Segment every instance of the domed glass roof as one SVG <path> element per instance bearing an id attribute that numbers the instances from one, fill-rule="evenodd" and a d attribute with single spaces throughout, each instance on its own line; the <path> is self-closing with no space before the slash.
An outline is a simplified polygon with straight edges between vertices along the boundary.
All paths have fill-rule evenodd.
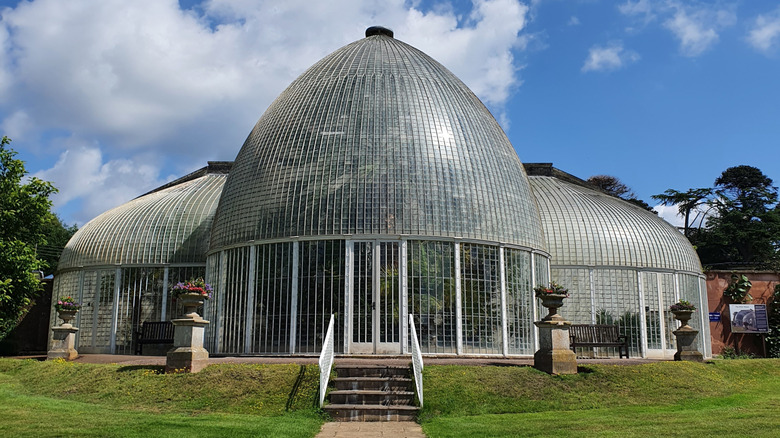
<path id="1" fill-rule="evenodd" d="M 683 235 L 660 217 L 613 196 L 553 177 L 531 175 L 529 179 L 538 205 L 553 266 L 606 266 L 663 269 L 701 273 L 701 266 L 695 250 Z"/>
<path id="2" fill-rule="evenodd" d="M 458 237 L 509 243 L 532 248 L 544 248 L 540 223 L 521 162 L 499 125 L 482 103 L 458 78 L 430 57 L 384 32 L 375 32 L 332 53 L 307 70 L 273 102 L 251 132 L 238 155 L 227 182 L 214 222 L 211 250 L 248 242 L 297 236 L 396 235 Z"/>
<path id="3" fill-rule="evenodd" d="M 215 211 L 227 174 L 206 173 L 204 168 L 203 175 L 192 179 L 183 176 L 183 181 L 142 196 L 102 214 L 86 224 L 73 236 L 64 249 L 57 270 L 86 266 L 124 264 L 205 263 L 208 244 L 208 236 Z"/>

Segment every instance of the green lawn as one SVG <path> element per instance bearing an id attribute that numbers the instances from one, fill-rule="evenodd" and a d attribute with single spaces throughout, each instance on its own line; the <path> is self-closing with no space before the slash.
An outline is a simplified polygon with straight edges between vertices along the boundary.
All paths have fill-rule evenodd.
<path id="1" fill-rule="evenodd" d="M 420 418 L 425 432 L 432 437 L 567 436 L 728 436 L 775 437 L 780 426 L 780 360 L 719 360 L 709 364 L 682 362 L 664 362 L 634 366 L 587 366 L 578 375 L 557 377 L 544 374 L 529 367 L 426 367 L 425 408 Z"/>
<path id="2" fill-rule="evenodd" d="M 61 362 L 42 362 L 0 359 L 0 436 L 26 437 L 65 436 L 165 437 L 236 436 L 313 437 L 318 431 L 324 419 L 315 405 L 318 382 L 317 366 L 281 365 L 213 365 L 196 374 L 161 374 L 162 367 L 125 367 L 114 365 L 96 365 Z"/>
<path id="3" fill-rule="evenodd" d="M 585 366 L 574 376 L 550 376 L 528 367 L 427 366 L 425 370 L 425 405 L 419 420 L 429 437 L 568 436 L 695 436 L 776 436 L 780 421 L 780 360 L 718 360 L 708 364 L 664 362 L 632 366 Z M 160 367 L 147 366 L 133 367 L 0 359 L 0 436 L 115 436 L 119 437 L 240 436 L 313 437 L 325 419 L 316 405 L 318 371 L 316 366 L 282 365 L 213 365 L 196 374 L 163 375 Z"/>

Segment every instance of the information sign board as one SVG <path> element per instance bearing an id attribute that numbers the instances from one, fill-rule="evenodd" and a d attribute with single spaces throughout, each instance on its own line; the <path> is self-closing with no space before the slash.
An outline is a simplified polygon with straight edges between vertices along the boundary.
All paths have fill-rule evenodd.
<path id="1" fill-rule="evenodd" d="M 729 309 L 731 324 L 731 331 L 734 333 L 768 333 L 768 318 L 766 305 L 760 304 L 730 304 Z"/>

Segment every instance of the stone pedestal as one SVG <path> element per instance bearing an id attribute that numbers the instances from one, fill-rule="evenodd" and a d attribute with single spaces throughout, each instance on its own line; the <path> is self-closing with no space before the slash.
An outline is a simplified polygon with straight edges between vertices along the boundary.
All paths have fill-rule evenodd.
<path id="1" fill-rule="evenodd" d="M 572 322 L 565 321 L 560 315 L 555 315 L 548 320 L 534 322 L 539 331 L 539 341 L 540 349 L 534 354 L 534 368 L 549 374 L 577 374 L 577 363 L 575 353 L 570 349 L 569 334 L 568 330 Z"/>
<path id="2" fill-rule="evenodd" d="M 674 356 L 674 361 L 688 361 L 703 362 L 703 355 L 695 348 L 695 339 L 699 332 L 687 325 L 684 325 L 672 333 L 676 336 L 677 346 L 677 351 Z"/>
<path id="3" fill-rule="evenodd" d="M 190 318 L 176 319 L 171 322 L 174 324 L 174 348 L 167 352 L 166 369 L 166 373 L 177 372 L 188 372 L 193 373 L 198 372 L 208 365 L 209 352 L 203 347 L 205 326 L 210 323 L 198 316 L 197 318 Z"/>
<path id="4" fill-rule="evenodd" d="M 61 326 L 53 327 L 53 338 L 50 350 L 47 353 L 47 359 L 50 360 L 59 358 L 69 361 L 76 359 L 78 357 L 78 353 L 75 348 L 76 334 L 79 329 L 74 327 L 69 323 L 66 323 Z"/>

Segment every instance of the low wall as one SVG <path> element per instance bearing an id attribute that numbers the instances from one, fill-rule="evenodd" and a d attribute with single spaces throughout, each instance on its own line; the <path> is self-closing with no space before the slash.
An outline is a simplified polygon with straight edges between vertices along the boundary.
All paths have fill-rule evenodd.
<path id="1" fill-rule="evenodd" d="M 719 355 L 725 347 L 732 347 L 742 353 L 749 353 L 761 357 L 765 356 L 765 348 L 762 334 L 747 334 L 731 333 L 730 326 L 729 304 L 734 304 L 731 300 L 723 296 L 723 292 L 730 282 L 733 271 L 707 271 L 706 276 L 707 294 L 709 305 L 709 312 L 720 312 L 721 322 L 710 322 L 710 327 L 712 343 L 712 355 Z M 774 272 L 754 271 L 736 271 L 736 273 L 746 275 L 753 285 L 749 292 L 754 299 L 747 304 L 769 304 L 774 291 L 774 286 L 780 282 L 780 274 Z"/>

